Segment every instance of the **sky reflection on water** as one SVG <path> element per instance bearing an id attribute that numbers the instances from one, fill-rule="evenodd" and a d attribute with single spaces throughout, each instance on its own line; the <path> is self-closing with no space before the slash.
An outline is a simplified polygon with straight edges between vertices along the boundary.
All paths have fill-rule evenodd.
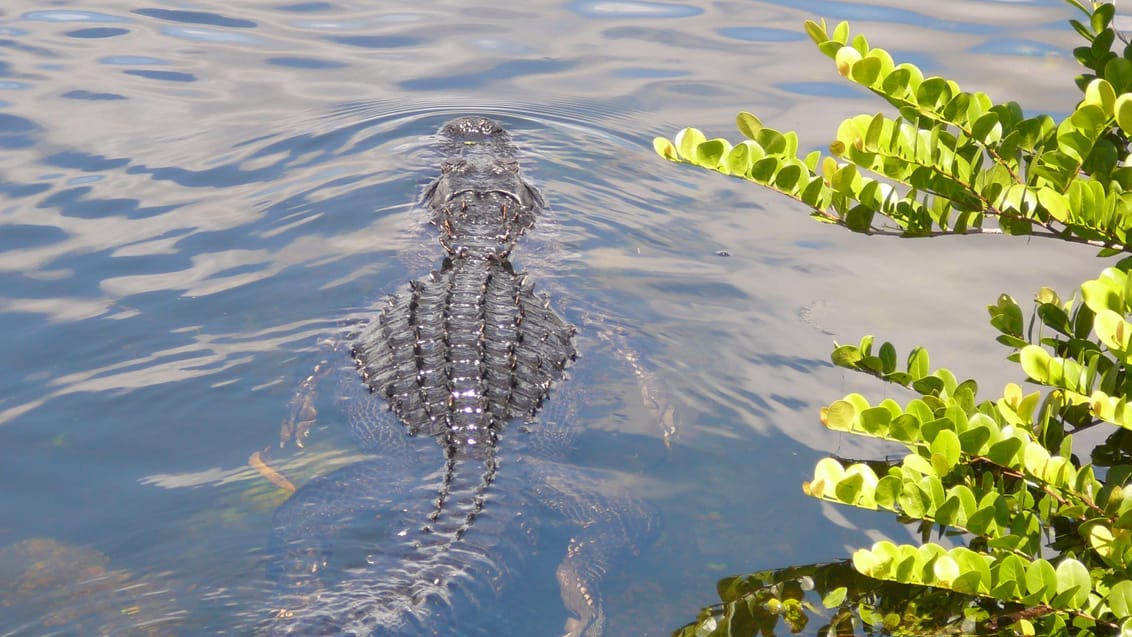
<path id="1" fill-rule="evenodd" d="M 1101 266 L 1088 252 L 1047 243 L 987 238 L 901 242 L 853 236 L 811 221 L 798 206 L 743 183 L 661 162 L 651 151 L 651 138 L 689 125 L 734 138 L 734 113 L 748 109 L 779 129 L 799 129 L 806 147 L 823 148 L 842 117 L 882 109 L 881 102 L 844 83 L 800 30 L 805 18 L 844 19 L 895 56 L 1033 110 L 1064 112 L 1074 104 L 1071 9 L 1061 2 L 601 2 L 535 3 L 516 8 L 458 2 L 387 6 L 357 1 L 238 6 L 206 0 L 174 9 L 111 0 L 93 11 L 14 0 L 0 17 L 0 319 L 7 348 L 0 370 L 0 510 L 19 512 L 0 527 L 0 547 L 41 536 L 93 548 L 133 576 L 170 578 L 178 595 L 176 618 L 187 634 L 240 625 L 229 607 L 254 608 L 269 585 L 263 567 L 271 513 L 280 496 L 246 465 L 250 452 L 275 444 L 289 394 L 319 356 L 316 342 L 408 279 L 436 266 L 440 251 L 412 205 L 435 170 L 434 132 L 445 119 L 471 112 L 497 117 L 514 132 L 526 168 L 553 206 L 515 261 L 569 313 L 591 304 L 607 307 L 672 389 L 683 418 L 674 446 L 666 450 L 623 370 L 609 364 L 609 404 L 587 427 L 579 461 L 618 471 L 664 511 L 665 534 L 610 588 L 611 634 L 665 634 L 709 602 L 718 576 L 795 562 L 830 559 L 871 538 L 904 532 L 884 519 L 825 507 L 802 496 L 799 487 L 822 452 L 866 456 L 886 450 L 829 434 L 816 422 L 819 405 L 850 391 L 884 392 L 827 364 L 831 343 L 875 333 L 905 348 L 924 343 L 938 365 L 997 381 L 1009 376 L 981 309 L 1003 291 L 1025 299 L 1041 284 L 1067 292 Z M 352 457 L 348 439 L 328 428 L 286 465 L 303 477 Z M 545 586 L 534 606 L 561 613 L 553 586 Z M 36 633 L 34 613 L 24 625 L 0 618 L 0 631 Z M 58 550 L 47 542 L 21 550 Z"/>

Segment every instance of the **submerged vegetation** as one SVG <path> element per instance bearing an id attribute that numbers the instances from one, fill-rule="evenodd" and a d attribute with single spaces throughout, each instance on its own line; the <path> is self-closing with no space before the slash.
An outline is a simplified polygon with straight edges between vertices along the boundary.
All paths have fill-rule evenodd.
<path id="1" fill-rule="evenodd" d="M 1019 368 L 1019 382 L 980 396 L 978 384 L 947 369 L 932 369 L 927 351 L 916 347 L 902 360 L 893 346 L 866 336 L 858 344 L 835 347 L 832 362 L 908 390 L 906 402 L 849 394 L 821 409 L 821 422 L 830 430 L 903 444 L 908 454 L 893 461 L 820 460 L 802 491 L 821 500 L 886 512 L 919 529 L 920 543 L 877 542 L 838 562 L 793 567 L 726 579 L 718 587 L 722 603 L 703 610 L 698 620 L 676 632 L 683 637 L 718 635 L 773 635 L 780 625 L 798 633 L 815 617 L 824 622 L 818 633 L 837 636 L 861 634 L 1132 635 L 1132 374 L 1132 236 L 1132 48 L 1113 27 L 1114 4 L 1066 0 L 1082 13 L 1069 23 L 1085 42 L 1072 52 L 1085 70 L 1076 80 L 1084 99 L 1060 122 L 1045 114 L 1030 116 L 1015 102 L 996 103 L 984 93 L 963 91 L 955 81 L 925 75 L 850 32 L 848 24 L 806 23 L 806 31 L 847 80 L 865 87 L 889 103 L 896 114 L 862 114 L 842 122 L 828 151 L 798 155 L 798 134 L 771 129 L 749 112 L 736 118 L 742 142 L 711 139 L 692 127 L 653 143 L 660 156 L 755 182 L 806 204 L 815 218 L 859 233 L 911 237 L 984 233 L 1036 236 L 1093 246 L 1101 257 L 1121 257 L 1065 300 L 1049 287 L 1038 290 L 1028 324 L 1020 303 L 1004 294 L 987 308 L 999 341 Z M 1084 430 L 1103 428 L 1092 447 L 1074 438 Z"/>

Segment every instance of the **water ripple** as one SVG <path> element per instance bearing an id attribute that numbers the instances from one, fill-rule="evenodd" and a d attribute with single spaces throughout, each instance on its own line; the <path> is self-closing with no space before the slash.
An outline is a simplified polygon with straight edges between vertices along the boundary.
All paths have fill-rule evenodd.
<path id="1" fill-rule="evenodd" d="M 120 28 L 100 27 L 94 27 L 70 31 L 64 34 L 70 37 L 88 39 L 94 39 L 114 37 L 128 34 L 129 30 Z"/>
<path id="2" fill-rule="evenodd" d="M 579 0 L 568 4 L 569 9 L 585 17 L 603 19 L 654 18 L 678 18 L 695 16 L 703 13 L 702 9 L 689 5 L 672 3 L 625 1 Z"/>
<path id="3" fill-rule="evenodd" d="M 59 22 L 128 22 L 128 18 L 103 13 L 87 11 L 55 10 L 44 10 L 25 13 L 21 16 L 23 20 L 36 21 Z"/>
<path id="4" fill-rule="evenodd" d="M 754 109 L 770 126 L 799 130 L 805 145 L 825 144 L 843 116 L 885 107 L 848 97 L 832 65 L 795 31 L 803 18 L 868 18 L 869 40 L 978 87 L 993 78 L 997 97 L 1064 111 L 1073 107 L 1071 59 L 1044 55 L 1040 74 L 990 73 L 993 63 L 1014 69 L 1030 41 L 1060 47 L 1074 35 L 1048 26 L 1065 10 L 970 1 L 949 9 L 959 22 L 933 21 L 934 7 L 895 2 L 621 2 L 540 0 L 521 6 L 447 0 L 412 4 L 287 0 L 278 3 L 168 2 L 87 3 L 121 10 L 77 11 L 30 0 L 9 0 L 0 19 L 0 77 L 7 87 L 0 102 L 0 329 L 6 338 L 0 368 L 0 434 L 6 454 L 0 510 L 17 512 L 0 534 L 31 537 L 41 529 L 86 540 L 133 566 L 175 574 L 190 600 L 210 599 L 184 634 L 248 633 L 232 613 L 263 613 L 264 543 L 271 521 L 263 482 L 245 468 L 249 452 L 275 443 L 291 390 L 323 355 L 318 341 L 369 315 L 390 291 L 438 266 L 441 254 L 417 200 L 437 171 L 436 130 L 451 117 L 477 113 L 498 119 L 513 133 L 525 173 L 543 189 L 551 206 L 514 254 L 514 262 L 589 339 L 592 317 L 622 334 L 673 389 L 682 428 L 671 449 L 662 447 L 631 375 L 587 341 L 586 357 L 602 368 L 594 402 L 609 402 L 608 413 L 586 419 L 585 461 L 644 465 L 661 476 L 653 493 L 670 521 L 665 541 L 694 549 L 652 561 L 657 586 L 630 596 L 649 628 L 610 614 L 608 634 L 666 634 L 706 598 L 718 574 L 703 569 L 705 561 L 736 571 L 735 552 L 764 563 L 810 547 L 828 552 L 861 539 L 845 530 L 826 537 L 819 513 L 765 513 L 762 497 L 786 507 L 779 490 L 733 486 L 798 482 L 820 449 L 853 450 L 858 441 L 832 437 L 814 421 L 819 402 L 862 388 L 827 364 L 830 339 L 890 332 L 901 348 L 923 335 L 922 325 L 948 324 L 923 343 L 979 375 L 987 366 L 981 317 L 964 324 L 959 300 L 1029 293 L 1032 280 L 1055 286 L 1078 275 L 1068 254 L 1036 258 L 1027 244 L 870 243 L 807 220 L 806 211 L 740 181 L 660 162 L 650 140 L 688 125 L 734 136 L 734 112 Z M 329 391 L 319 413 L 328 434 L 341 423 Z M 556 592 L 539 602 L 561 614 Z M 677 594 L 697 603 L 671 604 Z"/>
<path id="5" fill-rule="evenodd" d="M 327 11 L 334 8 L 333 4 L 326 2 L 306 2 L 294 4 L 279 6 L 278 9 L 282 11 L 295 12 L 308 12 Z"/>
<path id="6" fill-rule="evenodd" d="M 170 82 L 194 82 L 198 79 L 195 75 L 188 73 L 169 71 L 139 70 L 123 70 L 125 74 L 144 78 Z"/>
<path id="7" fill-rule="evenodd" d="M 162 27 L 161 32 L 166 35 L 181 39 L 204 42 L 221 43 L 249 43 L 258 41 L 255 37 L 240 33 L 234 33 L 213 29 L 177 27 Z"/>
<path id="8" fill-rule="evenodd" d="M 129 66 L 148 65 L 165 65 L 170 63 L 168 61 L 158 58 L 146 56 L 134 55 L 118 55 L 114 56 L 108 56 L 100 59 L 99 63 L 110 65 L 125 65 Z"/>
<path id="9" fill-rule="evenodd" d="M 328 40 L 349 46 L 372 49 L 381 49 L 411 47 L 419 44 L 420 40 L 416 38 L 400 36 L 362 35 L 355 36 L 330 36 Z"/>
<path id="10" fill-rule="evenodd" d="M 124 95 L 113 93 L 103 93 L 84 90 L 72 90 L 61 94 L 64 98 L 94 101 L 110 101 L 127 99 Z"/>
<path id="11" fill-rule="evenodd" d="M 139 9 L 132 12 L 136 14 L 163 20 L 228 28 L 254 28 L 259 25 L 255 22 L 250 20 L 231 18 L 215 13 L 197 11 L 154 9 Z"/>
<path id="12" fill-rule="evenodd" d="M 1062 49 L 1049 44 L 1027 39 L 1005 38 L 998 38 L 968 49 L 973 53 L 988 54 L 996 54 L 1018 56 L 1041 57 L 1051 55 L 1064 55 L 1065 53 Z"/>
<path id="13" fill-rule="evenodd" d="M 806 38 L 805 34 L 795 30 L 780 29 L 750 26 L 742 27 L 727 27 L 717 30 L 719 34 L 732 39 L 755 42 L 789 42 L 802 40 Z"/>
<path id="14" fill-rule="evenodd" d="M 766 0 L 772 4 L 781 5 L 813 15 L 835 20 L 887 22 L 928 27 L 938 31 L 978 34 L 988 34 L 999 30 L 996 26 L 981 23 L 940 19 L 928 13 L 899 8 L 834 0 Z"/>
<path id="15" fill-rule="evenodd" d="M 345 63 L 329 60 L 311 58 L 293 57 L 272 57 L 265 60 L 267 64 L 279 66 L 306 69 L 332 69 L 347 67 Z"/>

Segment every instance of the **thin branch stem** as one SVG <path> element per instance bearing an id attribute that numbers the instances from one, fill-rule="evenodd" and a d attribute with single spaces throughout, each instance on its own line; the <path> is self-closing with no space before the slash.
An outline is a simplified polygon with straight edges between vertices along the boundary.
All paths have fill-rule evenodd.
<path id="1" fill-rule="evenodd" d="M 911 235 L 904 231 L 895 229 L 873 228 L 864 234 L 871 236 L 911 237 L 916 238 L 920 237 L 929 238 L 951 236 L 962 236 L 986 234 L 997 235 L 1008 235 L 999 228 L 969 228 L 961 232 L 950 230 L 940 230 Z M 1129 248 L 1125 245 L 1083 238 L 1064 234 L 1049 230 L 1031 232 L 1025 235 L 1009 235 L 1041 238 L 1046 239 L 1055 239 L 1100 248 L 1107 248 L 1129 253 Z M 839 219 L 834 222 L 838 225 L 847 226 Z M 823 215 L 832 220 L 831 216 Z"/>

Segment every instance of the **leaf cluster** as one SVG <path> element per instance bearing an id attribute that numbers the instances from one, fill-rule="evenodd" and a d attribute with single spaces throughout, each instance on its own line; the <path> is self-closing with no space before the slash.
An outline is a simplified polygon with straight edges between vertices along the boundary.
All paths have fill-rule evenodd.
<path id="1" fill-rule="evenodd" d="M 924 236 L 986 232 L 1052 237 L 1094 245 L 1112 251 L 1126 251 L 1132 219 L 1132 169 L 1129 165 L 1128 131 L 1132 131 L 1132 48 L 1125 48 L 1121 56 L 1108 50 L 1115 38 L 1112 4 L 1098 4 L 1091 10 L 1073 1 L 1090 17 L 1086 23 L 1074 20 L 1074 26 L 1091 44 L 1075 52 L 1091 72 L 1081 77 L 1085 98 L 1059 123 L 1045 113 L 1028 117 L 1016 102 L 995 103 L 986 93 L 963 91 L 954 80 L 926 75 L 913 64 L 895 62 L 885 49 L 871 47 L 863 35 L 850 36 L 849 25 L 843 21 L 830 31 L 825 22 L 806 22 L 806 31 L 821 51 L 834 60 L 838 73 L 887 101 L 898 114 L 862 114 L 843 121 L 826 154 L 816 149 L 800 156 L 798 134 L 767 128 L 753 113 L 739 113 L 736 125 L 745 139 L 734 143 L 722 138 L 709 139 L 696 128 L 685 128 L 671 140 L 656 137 L 653 148 L 663 157 L 746 179 L 790 196 L 811 208 L 815 218 L 861 233 Z"/>
<path id="2" fill-rule="evenodd" d="M 862 624 L 867 634 L 905 635 L 969 635 L 974 621 L 989 615 L 988 609 L 972 607 L 957 615 L 953 610 L 965 601 L 965 596 L 946 591 L 888 581 L 879 581 L 859 573 L 849 560 L 759 572 L 721 580 L 717 586 L 722 603 L 703 609 L 697 622 L 677 631 L 677 637 L 703 637 L 709 635 L 772 635 L 780 621 L 793 634 L 811 628 L 810 632 L 825 635 L 853 635 L 853 624 Z M 814 629 L 810 625 L 810 616 L 821 614 L 826 622 Z"/>
<path id="3" fill-rule="evenodd" d="M 1132 278 L 1125 269 L 1129 262 L 1081 285 L 1078 298 L 1063 303 L 1050 289 L 1037 293 L 1032 323 L 1027 330 L 1020 305 L 1005 294 L 987 308 L 991 319 L 1028 381 L 1045 389 L 1028 393 L 1012 382 L 992 399 L 980 399 L 977 383 L 944 369 L 931 369 L 928 351 L 915 347 L 903 361 L 889 342 L 878 345 L 867 335 L 858 344 L 837 346 L 831 357 L 835 364 L 905 388 L 914 396 L 902 404 L 888 397 L 875 404 L 854 392 L 821 408 L 821 423 L 832 431 L 881 439 L 905 446 L 906 455 L 887 461 L 821 460 L 802 490 L 812 497 L 855 507 L 889 512 L 920 529 L 920 544 L 877 543 L 852 554 L 852 571 L 867 579 L 844 584 L 828 633 L 860 627 L 866 631 L 938 634 L 954 629 L 966 634 L 1108 635 L 1132 631 L 1132 422 L 1127 417 L 1129 340 L 1132 336 Z M 772 580 L 746 578 L 742 589 L 720 588 L 724 604 L 709 610 L 695 626 L 733 626 L 737 618 L 750 616 L 764 634 L 780 619 L 793 629 L 804 625 L 817 606 L 799 599 L 788 604 L 785 568 Z M 1096 426 L 1110 428 L 1106 442 L 1093 449 L 1090 464 L 1075 456 L 1074 435 Z M 919 600 L 913 608 L 932 609 L 931 616 L 907 611 L 912 600 Z M 815 587 L 825 600 L 838 589 Z M 907 588 L 876 588 L 879 580 Z M 698 634 L 756 634 L 713 631 Z"/>
<path id="4" fill-rule="evenodd" d="M 720 582 L 721 601 L 676 634 L 687 636 L 773 634 L 780 621 L 792 632 L 803 630 L 814 615 L 827 619 L 821 634 L 1132 635 L 1132 388 L 1132 256 L 1084 282 L 1068 301 L 1046 287 L 1036 293 L 1029 321 L 1021 304 L 1004 294 L 987 308 L 991 324 L 1019 372 L 1019 380 L 986 397 L 975 381 L 932 366 L 928 351 L 917 346 L 902 358 L 895 347 L 866 336 L 855 344 L 837 345 L 830 358 L 837 365 L 899 387 L 908 398 L 873 401 L 854 392 L 821 408 L 821 423 L 831 431 L 889 441 L 903 447 L 903 455 L 881 461 L 823 458 L 802 488 L 807 495 L 838 504 L 886 512 L 919 530 L 919 543 L 878 542 L 844 561 L 761 572 Z M 859 115 L 842 122 L 827 155 L 817 150 L 800 156 L 798 134 L 770 129 L 748 112 L 736 118 L 744 140 L 734 144 L 690 128 L 653 144 L 661 156 L 753 181 L 806 203 L 817 219 L 860 232 L 917 236 L 995 231 L 1057 238 L 1101 247 L 1102 256 L 1128 252 L 1132 218 L 1132 47 L 1118 42 L 1112 3 L 1068 1 L 1086 16 L 1070 24 L 1087 42 L 1073 52 L 1086 71 L 1076 80 L 1084 99 L 1060 122 L 1046 115 L 1027 116 L 1017 103 L 996 103 L 983 93 L 964 92 L 950 79 L 924 76 L 914 65 L 898 63 L 841 23 L 830 32 L 825 23 L 807 22 L 806 31 L 842 76 L 884 98 L 898 114 Z"/>
<path id="5" fill-rule="evenodd" d="M 947 551 L 932 542 L 918 547 L 881 544 L 853 556 L 858 571 L 883 579 L 922 584 L 1034 607 L 1069 610 L 1127 628 L 1130 614 L 1125 598 L 1132 585 L 1124 576 L 1132 562 L 1132 492 L 1124 496 L 1132 471 L 1126 433 L 1132 426 L 1127 407 L 1129 347 L 1132 336 L 1132 279 L 1125 262 L 1080 285 L 1080 299 L 1064 303 L 1048 288 L 1038 292 L 1032 326 L 1024 332 L 1021 307 L 1005 294 L 988 308 L 992 323 L 1001 333 L 1000 342 L 1017 349 L 1012 356 L 1030 381 L 1050 390 L 1025 394 L 1019 384 L 1008 384 L 998 399 L 979 402 L 974 380 L 959 381 L 945 368 L 929 373 L 927 352 L 914 348 L 903 370 L 898 368 L 895 348 L 885 342 L 874 356 L 872 337 L 834 350 L 835 364 L 874 375 L 920 394 L 902 406 L 890 398 L 874 406 L 859 394 L 851 394 L 822 409 L 822 423 L 832 430 L 885 439 L 905 445 L 910 453 L 878 474 L 869 463 L 847 463 L 830 458 L 820 461 L 804 491 L 813 496 L 865 508 L 889 510 L 907 521 L 920 521 L 925 543 L 932 524 L 967 544 Z M 1114 427 L 1105 444 L 1095 448 L 1090 465 L 1073 455 L 1073 434 L 1100 424 Z M 1043 546 L 1062 552 L 1055 568 L 1043 555 Z M 1094 467 L 1108 468 L 1099 479 Z"/>

